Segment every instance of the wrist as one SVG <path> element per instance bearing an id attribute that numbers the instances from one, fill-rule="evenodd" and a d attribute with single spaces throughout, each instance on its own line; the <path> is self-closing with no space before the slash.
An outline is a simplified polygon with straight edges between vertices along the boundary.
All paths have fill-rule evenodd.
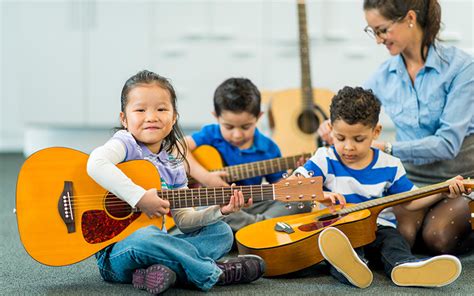
<path id="1" fill-rule="evenodd" d="M 388 154 L 391 155 L 393 155 L 393 147 L 391 143 L 389 142 L 385 142 L 383 151 Z"/>

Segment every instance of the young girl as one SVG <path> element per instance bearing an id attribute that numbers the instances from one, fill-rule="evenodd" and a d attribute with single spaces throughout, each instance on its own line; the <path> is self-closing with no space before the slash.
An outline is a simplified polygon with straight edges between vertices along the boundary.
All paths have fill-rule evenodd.
<path id="1" fill-rule="evenodd" d="M 261 277 L 264 272 L 264 262 L 259 256 L 242 256 L 222 262 L 215 261 L 227 254 L 233 244 L 233 234 L 229 226 L 221 220 L 223 216 L 239 210 L 244 204 L 243 193 L 235 189 L 228 205 L 212 206 L 199 211 L 191 208 L 172 210 L 176 225 L 184 234 L 173 236 L 153 225 L 139 229 L 126 238 L 98 252 L 96 256 L 101 275 L 105 281 L 125 283 L 133 283 L 134 287 L 156 294 L 164 292 L 177 281 L 191 283 L 205 292 L 217 284 L 248 283 Z M 172 86 L 166 78 L 145 70 L 138 73 L 127 80 L 122 90 L 120 119 L 123 129 L 119 131 L 104 145 L 95 149 L 91 154 L 87 166 L 88 174 L 100 185 L 128 203 L 131 207 L 137 207 L 149 217 L 161 217 L 170 211 L 170 202 L 159 197 L 155 188 L 147 190 L 133 183 L 116 165 L 127 160 L 147 159 L 156 166 L 161 176 L 162 189 L 186 188 L 187 184 L 186 174 L 182 163 L 186 150 L 177 121 L 176 95 Z"/>

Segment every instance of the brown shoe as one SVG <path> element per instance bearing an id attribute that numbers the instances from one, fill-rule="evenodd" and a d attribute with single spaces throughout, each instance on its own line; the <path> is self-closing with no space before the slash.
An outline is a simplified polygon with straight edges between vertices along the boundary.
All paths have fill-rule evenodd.
<path id="1" fill-rule="evenodd" d="M 220 285 L 227 285 L 234 284 L 249 283 L 254 281 L 258 279 L 264 274 L 265 270 L 265 264 L 264 260 L 260 257 L 256 255 L 240 255 L 236 258 L 229 259 L 223 262 L 216 262 L 217 266 L 224 272 L 221 275 L 217 284 Z"/>

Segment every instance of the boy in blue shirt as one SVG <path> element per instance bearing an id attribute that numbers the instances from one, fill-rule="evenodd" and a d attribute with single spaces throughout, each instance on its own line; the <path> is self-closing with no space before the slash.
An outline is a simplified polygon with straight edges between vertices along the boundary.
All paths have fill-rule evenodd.
<path id="1" fill-rule="evenodd" d="M 209 172 L 193 158 L 191 152 L 199 146 L 204 145 L 209 145 L 217 149 L 227 166 L 235 165 L 281 157 L 280 149 L 271 139 L 260 133 L 257 127 L 257 123 L 262 114 L 261 109 L 261 96 L 259 90 L 248 78 L 229 78 L 217 87 L 214 96 L 214 115 L 218 123 L 205 126 L 199 131 L 186 138 L 188 149 L 187 159 L 190 167 L 190 175 L 203 185 L 209 187 L 230 186 L 222 179 L 226 172 Z M 299 209 L 295 207 L 287 209 L 284 204 L 274 201 L 268 201 L 255 204 L 237 213 L 229 215 L 224 219 L 231 227 L 235 231 L 247 225 L 269 218 L 298 213 L 308 209 Z M 236 185 L 257 185 L 262 183 L 263 176 L 237 181 Z M 281 179 L 284 171 L 264 176 L 267 182 L 274 183 Z"/>
<path id="2" fill-rule="evenodd" d="M 371 91 L 360 88 L 343 87 L 333 99 L 330 108 L 330 126 L 334 142 L 334 146 L 319 148 L 313 157 L 295 171 L 295 175 L 299 173 L 306 177 L 312 172 L 315 176 L 322 176 L 325 200 L 330 204 L 339 203 L 359 203 L 385 196 L 409 191 L 416 188 L 407 177 L 400 160 L 371 146 L 373 140 L 377 139 L 381 131 L 378 121 L 380 110 L 380 102 Z M 319 248 L 323 257 L 329 262 L 331 274 L 340 281 L 361 288 L 366 288 L 371 284 L 373 276 L 367 265 L 367 257 L 371 263 L 377 263 L 383 266 L 385 272 L 397 286 L 439 287 L 452 283 L 461 273 L 461 263 L 456 257 L 449 255 L 441 255 L 424 260 L 420 260 L 411 253 L 410 247 L 396 228 L 396 218 L 389 207 L 382 211 L 377 219 L 377 228 L 375 241 L 363 247 L 354 250 L 346 236 L 337 228 L 329 227 L 322 231 L 318 238 Z M 471 192 L 464 188 L 461 175 L 449 180 L 450 194 L 435 194 L 398 205 L 412 212 L 428 206 L 446 197 L 457 198 L 464 192 Z"/>

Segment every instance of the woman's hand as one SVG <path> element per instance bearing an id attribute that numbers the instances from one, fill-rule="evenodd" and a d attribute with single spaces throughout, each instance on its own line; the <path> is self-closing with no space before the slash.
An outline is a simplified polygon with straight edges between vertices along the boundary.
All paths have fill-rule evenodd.
<path id="1" fill-rule="evenodd" d="M 148 189 L 138 202 L 136 206 L 150 218 L 154 217 L 152 216 L 160 217 L 168 213 L 170 209 L 169 201 L 163 199 L 158 196 L 156 188 Z"/>
<path id="2" fill-rule="evenodd" d="M 221 212 L 223 215 L 227 215 L 232 213 L 237 212 L 243 207 L 248 207 L 252 205 L 253 203 L 252 198 L 249 198 L 248 202 L 246 204 L 244 198 L 242 191 L 238 190 L 233 190 L 233 194 L 228 204 L 226 205 L 221 205 Z M 236 185 L 232 184 L 232 187 Z"/>
<path id="3" fill-rule="evenodd" d="M 329 125 L 329 120 L 324 120 L 320 125 L 317 131 L 317 132 L 322 140 L 323 141 L 327 143 L 328 145 L 332 145 L 334 143 L 333 138 L 331 134 L 330 123 Z"/>
<path id="4" fill-rule="evenodd" d="M 463 182 L 462 182 L 464 178 L 459 175 L 447 181 L 449 184 L 449 192 L 447 195 L 448 198 L 457 198 L 462 196 L 462 194 L 469 194 L 472 192 L 471 188 L 465 188 Z"/>

